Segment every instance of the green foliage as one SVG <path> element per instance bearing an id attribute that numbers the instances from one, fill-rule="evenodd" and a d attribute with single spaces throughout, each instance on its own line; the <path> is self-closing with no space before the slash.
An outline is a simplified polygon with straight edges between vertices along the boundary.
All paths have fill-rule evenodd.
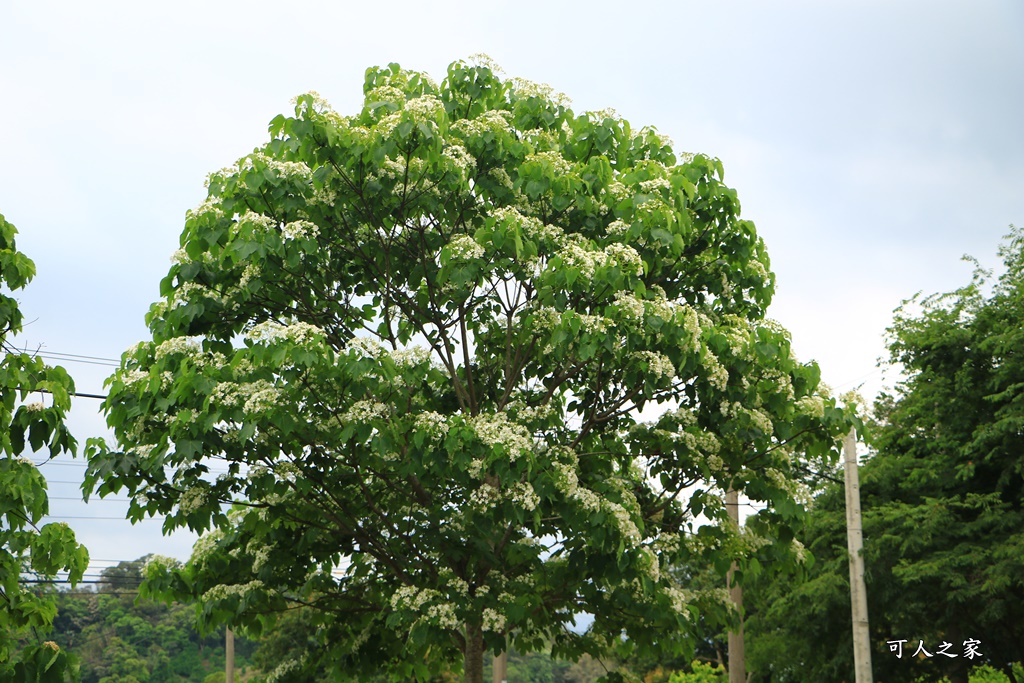
<path id="1" fill-rule="evenodd" d="M 256 635 L 274 626 L 274 614 L 298 604 L 310 606 L 317 648 L 279 665 L 300 678 L 321 670 L 424 680 L 464 661 L 467 680 L 481 680 L 483 651 L 552 649 L 559 658 L 692 651 L 702 605 L 721 599 L 681 591 L 662 570 L 682 561 L 725 568 L 768 540 L 782 563 L 796 563 L 791 526 L 800 518 L 793 453 L 828 459 L 851 420 L 818 390 L 818 369 L 792 360 L 786 331 L 762 319 L 774 289 L 767 253 L 714 158 L 674 154 L 666 138 L 605 113 L 575 113 L 546 87 L 500 76 L 487 65 L 458 63 L 442 84 L 394 65 L 367 70 L 364 107 L 355 116 L 340 116 L 313 93 L 297 97 L 293 115 L 273 119 L 270 142 L 209 179 L 209 198 L 187 216 L 180 249 L 147 320 L 153 337 L 125 353 L 104 405 L 120 445 L 91 442 L 86 488 L 102 495 L 126 490 L 133 520 L 163 513 L 167 530 L 184 526 L 205 533 L 186 568 L 150 572 L 144 593 L 199 600 L 205 629 L 229 622 Z M 719 491 L 730 486 L 771 507 L 750 520 L 751 537 L 739 538 L 724 525 L 695 528 L 694 515 L 725 519 Z M 595 616 L 585 635 L 568 628 L 579 611 Z M 227 464 L 227 474 L 209 477 L 211 460 Z"/>
<path id="2" fill-rule="evenodd" d="M 986 295 L 988 275 L 979 270 L 971 284 L 950 294 L 911 299 L 897 313 L 889 338 L 892 362 L 901 364 L 907 376 L 895 396 L 883 396 L 876 406 L 875 455 L 860 469 L 866 570 L 875 676 L 888 681 L 935 680 L 944 675 L 956 683 L 966 682 L 971 661 L 963 657 L 963 641 L 979 638 L 984 661 L 1004 672 L 1024 655 L 1024 463 L 1019 432 L 1024 422 L 1024 256 L 1024 234 L 1014 229 L 1000 252 L 1006 270 Z M 805 539 L 817 560 L 808 582 L 792 587 L 776 581 L 755 597 L 760 606 L 746 628 L 753 646 L 747 651 L 764 677 L 770 672 L 772 681 L 839 680 L 853 672 L 843 494 L 838 487 L 818 498 L 810 515 Z M 921 639 L 932 652 L 947 641 L 958 658 L 896 658 L 885 642 L 907 638 L 912 653 Z"/>
<path id="3" fill-rule="evenodd" d="M 56 612 L 52 597 L 21 581 L 27 576 L 45 580 L 65 571 L 72 582 L 80 580 L 88 563 L 87 551 L 76 542 L 72 531 L 65 523 L 39 523 L 49 511 L 45 480 L 32 461 L 22 455 L 28 446 L 29 452 L 48 451 L 50 458 L 64 452 L 74 452 L 76 444 L 64 424 L 74 387 L 71 379 L 62 368 L 45 366 L 39 358 L 18 352 L 7 343 L 8 336 L 20 332 L 23 318 L 15 299 L 0 292 L 0 344 L 4 352 L 0 365 L 0 680 L 27 681 L 62 681 L 71 663 L 52 641 L 43 641 Z M 15 246 L 16 229 L 0 214 L 0 284 L 12 291 L 25 286 L 35 274 L 34 264 Z M 34 391 L 50 395 L 49 406 L 39 401 L 25 402 Z"/>
<path id="4" fill-rule="evenodd" d="M 165 604 L 138 598 L 137 589 L 147 557 L 103 569 L 97 593 L 86 590 L 61 591 L 55 597 L 58 608 L 54 638 L 63 650 L 73 655 L 79 660 L 81 683 L 136 680 L 140 682 L 187 681 L 201 683 L 209 676 L 219 671 L 223 674 L 225 655 L 223 631 L 207 635 L 198 634 L 194 622 L 194 604 Z M 255 644 L 239 636 L 235 641 L 236 671 L 240 674 L 249 666 Z"/>
<path id="5" fill-rule="evenodd" d="M 716 664 L 711 664 L 698 661 L 694 661 L 691 665 L 691 671 L 687 673 L 685 672 L 678 672 L 671 675 L 669 679 L 669 683 L 725 683 L 727 679 L 725 671 Z"/>

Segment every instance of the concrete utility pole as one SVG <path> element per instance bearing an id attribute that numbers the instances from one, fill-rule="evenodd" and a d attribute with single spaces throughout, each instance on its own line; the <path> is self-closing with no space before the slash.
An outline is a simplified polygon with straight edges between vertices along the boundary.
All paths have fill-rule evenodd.
<path id="1" fill-rule="evenodd" d="M 863 543 L 857 454 L 855 430 L 851 430 L 844 440 L 845 486 L 851 596 L 853 637 L 855 664 L 855 683 L 872 683 L 872 671 L 869 624 L 864 576 Z"/>
<path id="2" fill-rule="evenodd" d="M 745 660 L 745 650 L 743 630 L 742 615 L 738 631 L 730 631 L 728 635 L 728 663 L 729 683 L 745 683 L 746 679 Z M 726 506 L 729 517 L 738 531 L 739 528 L 739 493 L 731 488 L 726 492 Z M 737 566 L 734 560 L 729 571 L 727 580 L 732 601 L 741 613 L 743 605 L 742 589 L 740 585 L 733 583 L 733 574 Z"/>
<path id="3" fill-rule="evenodd" d="M 234 683 L 234 635 L 231 627 L 226 627 L 226 640 L 225 644 L 226 648 L 226 659 L 225 682 L 228 683 Z"/>
<path id="4" fill-rule="evenodd" d="M 493 683 L 507 683 L 507 651 L 494 657 L 493 662 L 493 675 L 492 677 Z"/>

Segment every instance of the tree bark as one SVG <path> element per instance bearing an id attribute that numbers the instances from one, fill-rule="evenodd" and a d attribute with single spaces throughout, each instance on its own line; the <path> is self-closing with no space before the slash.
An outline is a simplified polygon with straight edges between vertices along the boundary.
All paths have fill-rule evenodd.
<path id="1" fill-rule="evenodd" d="M 480 623 L 466 623 L 466 643 L 464 653 L 464 683 L 483 683 L 483 659 L 484 651 L 482 627 Z"/>

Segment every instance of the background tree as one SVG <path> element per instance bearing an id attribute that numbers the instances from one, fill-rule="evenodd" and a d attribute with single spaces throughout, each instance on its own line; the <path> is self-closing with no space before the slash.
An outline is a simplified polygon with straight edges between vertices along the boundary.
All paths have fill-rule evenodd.
<path id="1" fill-rule="evenodd" d="M 364 109 L 350 118 L 336 114 L 315 93 L 297 97 L 294 114 L 273 119 L 270 142 L 209 179 L 209 199 L 188 215 L 178 254 L 147 319 L 153 336 L 125 353 L 104 407 L 120 445 L 92 444 L 86 489 L 105 494 L 127 489 L 132 520 L 163 513 L 167 530 L 182 526 L 206 532 L 183 571 L 151 574 L 150 590 L 202 599 L 204 624 L 232 623 L 258 633 L 272 622 L 270 614 L 295 604 L 308 605 L 319 622 L 322 651 L 282 665 L 280 675 L 328 665 L 330 670 L 381 672 L 423 680 L 459 661 L 471 683 L 482 680 L 484 650 L 552 648 L 557 657 L 691 648 L 699 601 L 670 582 L 663 568 L 684 560 L 726 567 L 744 548 L 723 526 L 694 527 L 693 516 L 725 517 L 718 492 L 729 485 L 773 506 L 747 523 L 758 534 L 788 548 L 788 525 L 800 512 L 791 478 L 794 450 L 825 458 L 849 423 L 831 400 L 817 395 L 818 368 L 793 361 L 785 331 L 763 319 L 773 288 L 766 251 L 714 158 L 676 154 L 654 128 L 635 129 L 609 111 L 575 115 L 561 96 L 527 81 L 502 79 L 489 65 L 458 62 L 442 84 L 394 65 L 367 70 Z M 586 634 L 567 628 L 581 611 L 595 618 Z M 214 462 L 227 472 L 210 476 Z"/>
<path id="2" fill-rule="evenodd" d="M 40 523 L 48 511 L 45 479 L 31 460 L 22 456 L 27 447 L 34 452 L 46 450 L 51 458 L 63 452 L 74 452 L 76 444 L 63 423 L 75 387 L 63 368 L 45 366 L 40 358 L 16 351 L 8 341 L 8 336 L 20 332 L 23 318 L 15 299 L 0 292 L 0 343 L 4 354 L 0 366 L 0 680 L 62 681 L 69 661 L 53 642 L 42 640 L 56 614 L 53 599 L 35 585 L 22 583 L 26 575 L 45 580 L 65 571 L 72 583 L 81 579 L 88 562 L 87 550 L 76 542 L 73 531 L 63 522 Z M 33 262 L 15 248 L 15 227 L 0 214 L 0 284 L 12 291 L 24 287 L 36 273 Z M 45 392 L 48 401 L 26 401 L 33 392 Z"/>
<path id="3" fill-rule="evenodd" d="M 876 405 L 875 454 L 863 465 L 861 479 L 868 595 L 876 676 L 892 682 L 945 676 L 954 683 L 966 682 L 972 665 L 989 662 L 1015 683 L 1020 679 L 1010 663 L 1024 659 L 1024 445 L 1024 245 L 1023 232 L 1013 229 L 1000 251 L 1005 272 L 990 286 L 990 274 L 978 268 L 971 284 L 952 293 L 909 300 L 896 314 L 889 341 L 892 362 L 901 364 L 906 377 L 893 396 L 883 396 Z M 771 681 L 836 680 L 852 671 L 843 493 L 838 486 L 818 498 L 810 514 L 806 541 L 817 560 L 809 582 L 795 587 L 779 583 L 757 596 L 765 610 L 748 625 L 752 660 L 763 662 L 765 672 L 774 658 Z M 920 639 L 932 654 L 944 641 L 958 657 L 912 658 Z M 978 638 L 983 656 L 972 661 L 964 657 L 964 640 Z M 886 642 L 907 639 L 910 652 L 898 660 Z M 777 657 L 779 650 L 789 654 L 783 667 Z"/>

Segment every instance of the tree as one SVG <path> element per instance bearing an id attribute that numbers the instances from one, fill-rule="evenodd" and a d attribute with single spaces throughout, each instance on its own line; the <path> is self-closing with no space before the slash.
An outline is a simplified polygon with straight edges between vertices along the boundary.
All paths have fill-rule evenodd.
<path id="1" fill-rule="evenodd" d="M 1024 355 L 1024 233 L 1014 228 L 1000 251 L 1005 271 L 991 287 L 989 274 L 979 268 L 971 284 L 952 293 L 912 298 L 898 310 L 888 336 L 891 362 L 901 364 L 906 377 L 894 395 L 883 395 L 875 406 L 874 453 L 862 468 L 862 503 L 870 619 L 876 648 L 873 658 L 875 674 L 887 681 L 908 681 L 945 676 L 954 683 L 967 683 L 970 666 L 986 662 L 1001 670 L 1012 683 L 1019 681 L 1011 663 L 1024 659 L 1024 441 Z M 818 498 L 809 516 L 808 545 L 818 559 L 810 582 L 795 588 L 782 586 L 763 594 L 766 618 L 751 625 L 753 643 L 760 638 L 765 651 L 785 649 L 792 655 L 782 677 L 777 670 L 771 680 L 833 680 L 852 670 L 843 493 L 837 488 Z M 955 657 L 910 658 L 921 640 L 932 655 L 945 641 Z M 967 639 L 980 640 L 981 657 L 970 659 L 963 656 Z M 886 642 L 906 639 L 909 650 L 898 660 Z"/>
<path id="2" fill-rule="evenodd" d="M 849 421 L 818 389 L 818 368 L 793 361 L 784 329 L 762 319 L 774 288 L 766 251 L 714 158 L 676 154 L 654 128 L 635 129 L 609 111 L 576 115 L 551 89 L 500 75 L 488 65 L 456 62 L 442 84 L 394 65 L 367 70 L 363 111 L 344 118 L 313 93 L 296 98 L 294 114 L 273 119 L 270 142 L 209 179 L 209 198 L 187 216 L 180 249 L 147 320 L 153 337 L 125 353 L 104 405 L 120 446 L 92 442 L 86 487 L 103 494 L 127 490 L 132 520 L 163 513 L 167 530 L 183 526 L 206 532 L 183 571 L 151 574 L 149 591 L 201 598 L 204 624 L 230 623 L 256 632 L 272 623 L 271 614 L 296 603 L 316 607 L 321 652 L 282 665 L 280 674 L 320 667 L 424 678 L 462 661 L 467 682 L 481 681 L 484 651 L 535 651 L 550 644 L 557 657 L 688 647 L 696 613 L 694 597 L 672 586 L 661 569 L 687 557 L 726 568 L 740 548 L 722 527 L 696 527 L 693 516 L 725 517 L 718 491 L 730 485 L 772 505 L 752 526 L 788 548 L 787 524 L 799 514 L 791 475 L 794 451 L 826 458 Z M 579 613 L 593 614 L 593 625 L 582 635 L 568 628 Z"/>
<path id="3" fill-rule="evenodd" d="M 0 292 L 0 342 L 4 355 L 0 365 L 0 681 L 62 681 L 69 660 L 52 641 L 43 641 L 42 634 L 49 629 L 56 611 L 52 598 L 22 582 L 27 574 L 40 579 L 54 578 L 58 572 L 67 572 L 71 583 L 81 579 L 88 562 L 88 555 L 65 522 L 40 523 L 48 511 L 45 479 L 31 460 L 22 456 L 27 446 L 34 452 L 47 448 L 51 458 L 63 452 L 74 452 L 76 444 L 63 423 L 75 387 L 63 368 L 45 366 L 40 359 L 15 350 L 6 339 L 21 330 L 23 317 L 16 300 Z M 11 290 L 23 288 L 35 275 L 34 263 L 15 248 L 16 228 L 0 214 L 0 283 Z M 25 402 L 32 392 L 44 392 L 50 396 L 50 405 L 40 401 Z"/>

